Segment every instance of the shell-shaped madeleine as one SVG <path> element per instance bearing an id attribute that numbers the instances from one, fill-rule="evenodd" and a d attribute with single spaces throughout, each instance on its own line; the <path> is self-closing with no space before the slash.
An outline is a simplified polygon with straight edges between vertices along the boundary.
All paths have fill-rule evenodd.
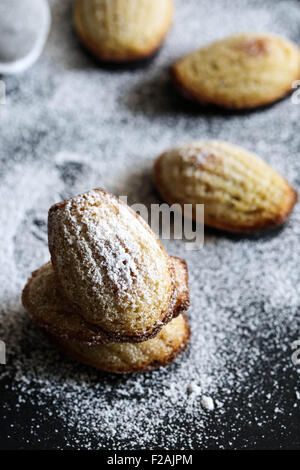
<path id="1" fill-rule="evenodd" d="M 189 340 L 190 332 L 186 316 L 182 314 L 163 327 L 156 337 L 140 343 L 121 343 L 93 344 L 81 343 L 77 341 L 72 341 L 65 338 L 56 338 L 50 337 L 65 353 L 74 359 L 92 367 L 109 372 L 118 373 L 145 372 L 164 366 L 171 364 L 179 354 L 185 350 Z"/>
<path id="2" fill-rule="evenodd" d="M 74 10 L 74 23 L 77 31 L 85 46 L 97 57 L 105 61 L 112 61 L 121 62 L 141 59 L 153 54 L 161 45 L 171 25 L 173 17 L 173 0 L 76 0 Z"/>
<path id="3" fill-rule="evenodd" d="M 224 230 L 236 232 L 252 232 L 276 226 L 284 223 L 292 210 L 297 200 L 297 194 L 285 179 L 255 155 L 239 147 L 220 141 L 201 141 L 179 146 L 166 152 L 157 159 L 154 166 L 154 180 L 158 190 L 163 198 L 170 204 L 176 203 L 193 205 L 193 216 L 195 217 L 196 204 L 204 204 L 204 220 L 205 224 Z"/>
<path id="4" fill-rule="evenodd" d="M 273 35 L 260 33 L 246 33 L 232 36 L 216 42 L 188 55 L 177 62 L 173 67 L 173 75 L 178 88 L 188 97 L 201 103 L 221 106 L 234 109 L 252 108 L 271 103 L 279 99 L 292 91 L 292 83 L 300 77 L 300 52 L 299 47 L 287 40 Z"/>
<path id="5" fill-rule="evenodd" d="M 33 272 L 24 289 L 22 295 L 22 303 L 30 315 L 33 321 L 41 330 L 58 338 L 64 338 L 91 344 L 100 343 L 106 340 L 101 331 L 97 329 L 85 321 L 82 316 L 78 314 L 67 300 L 61 293 L 58 287 L 55 273 L 50 261 L 38 269 Z"/>
<path id="6" fill-rule="evenodd" d="M 157 334 L 161 327 L 172 318 L 176 294 L 174 267 L 173 262 L 146 223 L 125 204 L 103 190 L 97 189 L 52 206 L 49 212 L 48 227 L 49 247 L 53 266 L 62 292 L 79 314 L 88 322 L 99 327 L 108 338 L 117 341 L 143 341 Z"/>

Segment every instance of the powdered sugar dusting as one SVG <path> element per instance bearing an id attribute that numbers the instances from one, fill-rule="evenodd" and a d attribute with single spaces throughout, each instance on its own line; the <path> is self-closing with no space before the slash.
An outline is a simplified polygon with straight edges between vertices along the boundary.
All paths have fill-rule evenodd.
<path id="1" fill-rule="evenodd" d="M 78 45 L 70 23 L 71 1 L 52 0 L 53 29 L 44 55 L 35 67 L 20 77 L 5 78 L 7 89 L 7 105 L 0 106 L 1 160 L 0 211 L 0 288 L 1 306 L 0 337 L 7 345 L 7 365 L 0 365 L 1 385 L 1 447 L 125 449 L 144 448 L 190 449 L 195 448 L 299 447 L 300 390 L 299 373 L 291 360 L 291 343 L 300 336 L 299 306 L 300 290 L 299 260 L 300 214 L 298 204 L 287 226 L 275 233 L 243 238 L 206 231 L 205 246 L 201 252 L 187 252 L 180 241 L 165 242 L 168 252 L 188 260 L 191 292 L 190 320 L 192 331 L 191 346 L 171 367 L 140 376 L 120 377 L 98 372 L 66 359 L 36 331 L 21 305 L 20 293 L 30 273 L 49 259 L 47 243 L 47 210 L 56 202 L 96 187 L 102 187 L 118 195 L 128 195 L 130 202 L 159 202 L 151 184 L 150 171 L 154 159 L 165 150 L 183 142 L 206 139 L 220 139 L 240 145 L 260 156 L 282 174 L 299 190 L 300 159 L 299 106 L 292 105 L 289 98 L 263 111 L 242 115 L 204 114 L 189 108 L 169 88 L 167 66 L 181 55 L 238 30 L 264 30 L 283 35 L 299 43 L 300 6 L 297 0 L 241 0 L 237 2 L 226 0 L 194 0 L 176 1 L 177 10 L 174 27 L 162 51 L 149 66 L 133 71 L 115 71 L 100 69 Z M 210 412 L 201 406 L 201 396 L 211 397 L 216 408 Z M 194 382 L 200 390 L 189 394 L 188 386 Z"/>
<path id="2" fill-rule="evenodd" d="M 73 198 L 63 205 L 55 206 L 49 213 L 49 247 L 55 272 L 70 302 L 78 308 L 87 321 L 100 326 L 116 335 L 144 334 L 156 327 L 157 323 L 164 320 L 168 309 L 172 307 L 173 297 L 173 278 L 169 269 L 169 260 L 156 238 L 146 225 L 144 221 L 110 195 L 100 190 L 95 190 Z"/>
<path id="3" fill-rule="evenodd" d="M 84 258 L 84 266 L 87 267 L 92 264 L 93 268 L 87 276 L 91 275 L 93 279 L 94 289 L 97 289 L 97 285 L 101 286 L 105 281 L 101 271 L 96 266 L 104 267 L 106 275 L 110 282 L 112 288 L 116 288 L 121 295 L 128 295 L 132 291 L 133 283 L 138 281 L 139 275 L 139 271 L 137 267 L 138 261 L 142 267 L 140 248 L 129 239 L 127 229 L 131 223 L 135 222 L 131 214 L 122 207 L 118 206 L 115 200 L 109 200 L 105 194 L 101 196 L 109 205 L 109 206 L 104 203 L 99 208 L 99 198 L 96 193 L 90 192 L 82 196 L 78 196 L 75 200 L 67 202 L 65 210 L 67 214 L 66 224 L 69 222 L 73 230 L 72 235 L 69 227 L 65 224 L 63 228 L 70 247 L 74 247 L 78 245 L 79 250 L 87 252 L 87 260 Z M 112 219 L 113 211 L 121 212 L 119 218 L 122 219 L 123 224 L 117 223 L 117 219 Z M 82 237 L 83 230 L 88 236 L 88 241 L 84 240 Z M 96 245 L 95 254 L 89 245 L 89 241 L 94 248 Z M 83 271 L 82 278 L 87 275 Z M 115 239 L 111 239 L 113 234 L 115 234 Z M 78 211 L 81 216 L 79 220 L 78 216 Z M 100 223 L 96 222 L 100 219 Z"/>

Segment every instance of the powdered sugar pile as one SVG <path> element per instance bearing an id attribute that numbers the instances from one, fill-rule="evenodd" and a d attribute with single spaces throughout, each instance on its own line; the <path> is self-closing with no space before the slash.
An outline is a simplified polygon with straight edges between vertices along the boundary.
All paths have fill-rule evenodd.
<path id="1" fill-rule="evenodd" d="M 165 241 L 168 253 L 187 259 L 190 273 L 191 303 L 189 314 L 192 330 L 191 347 L 171 367 L 140 376 L 120 377 L 94 371 L 65 358 L 36 331 L 20 303 L 21 291 L 30 273 L 49 259 L 46 231 L 47 211 L 53 203 L 95 187 L 102 187 L 118 195 L 128 195 L 129 203 L 140 202 L 148 204 L 158 201 L 151 182 L 150 171 L 154 158 L 166 149 L 186 141 L 217 138 L 243 146 L 259 155 L 281 173 L 299 190 L 300 158 L 299 109 L 289 98 L 265 110 L 248 114 L 205 113 L 189 106 L 172 92 L 169 86 L 167 66 L 182 54 L 210 41 L 239 30 L 265 30 L 282 34 L 300 44 L 300 3 L 293 0 L 240 1 L 214 0 L 210 2 L 195 0 L 176 1 L 177 9 L 174 27 L 163 49 L 151 64 L 136 70 L 103 70 L 80 48 L 70 24 L 71 1 L 52 0 L 53 28 L 45 53 L 35 67 L 22 76 L 6 78 L 7 104 L 0 107 L 1 146 L 0 151 L 0 189 L 1 207 L 0 282 L 1 314 L 0 337 L 7 345 L 7 366 L 0 365 L 2 391 L 1 446 L 53 448 L 194 448 L 299 447 L 299 374 L 291 359 L 291 343 L 300 337 L 299 312 L 300 284 L 299 261 L 300 213 L 298 204 L 288 224 L 281 230 L 250 238 L 227 235 L 207 230 L 204 249 L 198 252 L 187 252 L 182 241 Z"/>

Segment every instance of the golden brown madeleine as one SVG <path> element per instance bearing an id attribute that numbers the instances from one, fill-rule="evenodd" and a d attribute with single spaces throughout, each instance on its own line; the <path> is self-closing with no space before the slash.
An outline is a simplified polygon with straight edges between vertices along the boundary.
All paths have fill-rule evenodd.
<path id="1" fill-rule="evenodd" d="M 104 371 L 117 373 L 146 372 L 162 366 L 166 366 L 172 363 L 177 356 L 185 350 L 190 336 L 190 332 L 186 316 L 181 314 L 164 326 L 157 336 L 144 342 L 136 343 L 118 343 L 96 344 L 90 344 L 49 336 L 65 353 L 74 359 L 85 364 Z"/>
<path id="2" fill-rule="evenodd" d="M 107 342 L 107 337 L 103 335 L 101 329 L 88 323 L 82 318 L 80 314 L 76 313 L 69 303 L 61 293 L 57 286 L 57 280 L 51 262 L 48 262 L 32 274 L 23 291 L 22 298 L 23 305 L 29 313 L 34 323 L 43 331 L 57 338 L 67 339 L 92 344 L 98 344 L 103 342 Z M 172 258 L 175 269 L 175 277 L 177 297 L 174 307 L 174 317 L 186 311 L 189 305 L 188 273 L 185 261 L 178 258 Z"/>
<path id="3" fill-rule="evenodd" d="M 34 323 L 70 356 L 88 365 L 110 372 L 142 372 L 170 364 L 187 346 L 190 334 L 186 317 L 183 313 L 189 305 L 189 296 L 186 263 L 178 258 L 173 258 L 176 272 L 176 283 L 178 296 L 174 307 L 178 316 L 162 328 L 155 338 L 139 343 L 102 343 L 101 331 L 97 334 L 97 329 L 85 322 L 79 314 L 74 311 L 57 287 L 57 280 L 51 263 L 45 264 L 33 274 L 24 288 L 22 297 L 23 305 L 28 311 Z"/>
<path id="4" fill-rule="evenodd" d="M 61 293 L 57 286 L 57 280 L 51 262 L 48 262 L 37 270 L 33 272 L 24 289 L 22 295 L 22 303 L 30 315 L 34 323 L 43 331 L 57 337 L 66 338 L 78 341 L 90 343 L 98 343 L 106 340 L 101 331 L 89 324 L 77 313 L 73 309 L 70 304 Z"/>
<path id="5" fill-rule="evenodd" d="M 179 146 L 166 152 L 156 160 L 153 173 L 155 184 L 163 199 L 169 203 L 192 204 L 195 213 L 195 204 L 204 204 L 205 224 L 220 229 L 235 232 L 253 232 L 283 224 L 291 212 L 297 200 L 297 193 L 285 179 L 255 155 L 239 147 L 220 141 L 200 141 Z"/>
<path id="6" fill-rule="evenodd" d="M 258 33 L 245 33 L 226 38 L 211 44 L 182 58 L 174 65 L 172 70 L 176 85 L 184 95 L 203 104 L 216 105 L 233 109 L 253 108 L 269 104 L 281 98 L 292 91 L 292 82 L 300 78 L 300 52 L 298 46 L 285 39 L 268 34 Z"/>
<path id="7" fill-rule="evenodd" d="M 176 301 L 174 307 L 173 313 L 173 317 L 174 317 L 184 312 L 189 308 L 190 302 L 190 295 L 188 281 L 188 270 L 186 261 L 176 257 L 171 257 L 174 265 L 175 271 L 176 298 Z"/>
<path id="8" fill-rule="evenodd" d="M 76 0 L 74 7 L 74 23 L 77 31 L 84 45 L 98 58 L 105 61 L 126 62 L 145 58 L 153 54 L 161 45 L 172 23 L 174 5 L 172 0 Z"/>
<path id="9" fill-rule="evenodd" d="M 109 340 L 127 342 L 147 340 L 156 335 L 163 325 L 172 319 L 176 295 L 174 264 L 144 220 L 118 199 L 102 190 L 96 189 L 53 206 L 49 210 L 48 229 L 49 246 L 53 267 L 62 291 L 73 307 L 87 322 L 100 328 Z"/>

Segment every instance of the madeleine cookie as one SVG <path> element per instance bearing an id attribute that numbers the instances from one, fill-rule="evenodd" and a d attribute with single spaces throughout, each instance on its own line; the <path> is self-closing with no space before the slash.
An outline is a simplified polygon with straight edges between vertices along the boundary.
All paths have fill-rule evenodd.
<path id="1" fill-rule="evenodd" d="M 190 332 L 186 316 L 182 314 L 163 327 L 156 337 L 141 343 L 119 343 L 97 344 L 90 344 L 49 336 L 67 355 L 76 360 L 85 364 L 104 371 L 116 373 L 146 372 L 162 366 L 166 366 L 172 363 L 177 356 L 185 350 L 190 336 Z"/>
<path id="2" fill-rule="evenodd" d="M 91 324 L 86 322 L 81 315 L 74 311 L 69 303 L 61 293 L 57 285 L 57 280 L 51 262 L 48 262 L 32 274 L 23 291 L 22 298 L 23 305 L 29 313 L 33 321 L 40 329 L 54 337 L 62 339 L 67 339 L 75 342 L 78 341 L 82 343 L 96 344 L 107 342 L 107 338 L 103 335 L 101 330 Z M 175 279 L 177 296 L 173 312 L 174 317 L 186 311 L 189 305 L 188 273 L 185 261 L 178 258 L 172 258 L 175 269 Z"/>
<path id="3" fill-rule="evenodd" d="M 254 33 L 244 33 L 220 40 L 184 57 L 175 64 L 172 70 L 176 85 L 186 96 L 203 104 L 216 105 L 233 109 L 253 108 L 269 104 L 281 98 L 292 91 L 292 83 L 300 77 L 300 54 L 298 46 L 287 40 L 270 34 Z"/>
<path id="4" fill-rule="evenodd" d="M 57 285 L 57 280 L 51 262 L 48 262 L 40 268 L 33 272 L 24 289 L 22 295 L 22 303 L 30 315 L 33 321 L 41 330 L 54 336 L 89 343 L 99 343 L 106 339 L 99 330 L 88 323 L 74 310 L 70 304 L 61 293 Z"/>
<path id="5" fill-rule="evenodd" d="M 253 232 L 283 224 L 290 214 L 297 200 L 297 193 L 285 179 L 259 158 L 239 147 L 221 141 L 202 141 L 179 146 L 166 152 L 157 159 L 154 166 L 153 175 L 156 186 L 162 197 L 170 204 L 176 203 L 193 205 L 193 218 L 195 218 L 195 204 L 204 204 L 204 224 L 220 229 L 235 232 Z"/>
<path id="6" fill-rule="evenodd" d="M 118 199 L 102 190 L 96 189 L 50 207 L 48 223 L 48 239 L 53 267 L 62 292 L 77 312 L 90 324 L 98 327 L 109 340 L 126 342 L 143 341 L 156 335 L 163 325 L 172 319 L 176 300 L 175 271 L 173 262 L 145 221 Z"/>
<path id="7" fill-rule="evenodd" d="M 173 0 L 76 0 L 74 8 L 74 23 L 77 31 L 84 45 L 98 58 L 105 61 L 124 62 L 142 59 L 152 55 L 161 45 L 171 25 L 173 17 Z"/>

